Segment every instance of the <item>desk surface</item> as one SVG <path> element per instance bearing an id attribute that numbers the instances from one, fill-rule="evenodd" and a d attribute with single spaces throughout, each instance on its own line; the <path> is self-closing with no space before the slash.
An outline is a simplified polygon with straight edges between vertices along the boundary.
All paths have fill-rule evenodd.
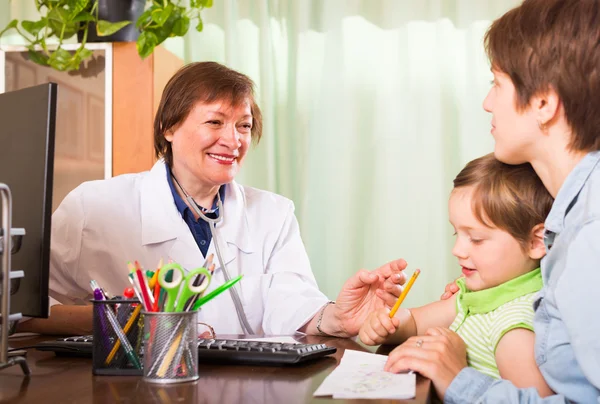
<path id="1" fill-rule="evenodd" d="M 33 403 L 53 402 L 60 403 L 182 403 L 194 402 L 210 404 L 215 403 L 275 403 L 279 404 L 326 403 L 335 401 L 328 398 L 315 398 L 311 395 L 339 362 L 345 349 L 368 351 L 365 347 L 351 340 L 315 337 L 307 337 L 305 341 L 309 343 L 326 343 L 339 349 L 335 355 L 299 366 L 288 367 L 200 365 L 200 380 L 194 382 L 163 386 L 146 383 L 139 376 L 93 376 L 91 370 L 91 359 L 58 357 L 52 353 L 29 349 L 27 357 L 32 374 L 29 378 L 24 377 L 18 365 L 0 371 L 0 402 Z M 416 400 L 399 401 L 387 400 L 368 400 L 369 403 L 405 402 L 410 403 L 428 403 L 433 395 L 430 380 L 417 376 Z M 44 339 L 40 337 L 28 337 L 10 341 L 11 347 L 23 347 L 32 345 Z"/>

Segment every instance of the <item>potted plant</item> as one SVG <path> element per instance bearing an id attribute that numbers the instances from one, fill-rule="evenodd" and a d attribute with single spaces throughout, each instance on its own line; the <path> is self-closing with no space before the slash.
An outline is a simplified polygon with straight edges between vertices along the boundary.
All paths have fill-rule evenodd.
<path id="1" fill-rule="evenodd" d="M 170 37 L 185 35 L 193 21 L 197 30 L 201 31 L 203 27 L 200 13 L 202 9 L 212 7 L 212 0 L 190 0 L 186 2 L 179 0 L 34 0 L 40 17 L 37 21 L 25 20 L 21 21 L 13 20 L 0 32 L 0 36 L 13 28 L 26 40 L 29 57 L 34 62 L 63 71 L 76 70 L 84 60 L 92 56 L 92 51 L 84 47 L 87 42 L 121 41 L 137 41 L 138 52 L 143 59 L 151 54 L 154 48 Z M 68 51 L 63 48 L 64 42 L 77 35 L 80 46 L 74 51 Z M 57 42 L 56 46 L 50 46 L 47 40 L 51 38 L 55 38 Z"/>

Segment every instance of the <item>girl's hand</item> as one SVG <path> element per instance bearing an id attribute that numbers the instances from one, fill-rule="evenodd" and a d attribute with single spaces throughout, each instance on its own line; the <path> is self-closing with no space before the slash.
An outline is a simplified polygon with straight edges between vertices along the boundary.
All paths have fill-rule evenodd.
<path id="1" fill-rule="evenodd" d="M 387 309 L 381 309 L 369 315 L 369 316 L 359 331 L 359 336 L 362 342 L 368 345 L 378 345 L 383 343 L 391 335 L 395 333 L 399 325 L 399 319 L 395 317 L 391 318 L 389 316 L 390 310 L 386 308 Z"/>

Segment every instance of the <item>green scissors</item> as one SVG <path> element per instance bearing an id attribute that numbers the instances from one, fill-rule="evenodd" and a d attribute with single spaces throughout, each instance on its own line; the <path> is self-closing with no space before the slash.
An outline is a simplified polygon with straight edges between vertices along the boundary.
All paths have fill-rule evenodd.
<path id="1" fill-rule="evenodd" d="M 192 296 L 202 294 L 209 286 L 211 279 L 210 273 L 204 268 L 198 268 L 191 271 L 186 275 L 184 270 L 178 263 L 170 263 L 161 268 L 158 275 L 158 281 L 162 289 L 166 290 L 167 298 L 163 310 L 164 312 L 183 311 L 186 303 Z M 198 276 L 202 277 L 202 282 L 198 285 L 194 285 Z M 166 279 L 169 273 L 172 273 L 171 281 Z"/>

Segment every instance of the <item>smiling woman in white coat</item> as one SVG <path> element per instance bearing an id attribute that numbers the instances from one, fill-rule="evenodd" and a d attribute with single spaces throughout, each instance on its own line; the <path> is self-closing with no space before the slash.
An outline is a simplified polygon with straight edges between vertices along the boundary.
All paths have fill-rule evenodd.
<path id="1" fill-rule="evenodd" d="M 372 272 L 361 270 L 346 281 L 334 305 L 318 289 L 299 231 L 292 201 L 273 193 L 240 185 L 234 179 L 242 165 L 251 143 L 258 143 L 262 133 L 262 116 L 254 97 L 254 84 L 247 76 L 214 62 L 188 64 L 175 74 L 165 88 L 154 122 L 154 143 L 158 160 L 150 171 L 84 183 L 67 196 L 52 217 L 50 291 L 53 303 L 49 320 L 33 319 L 20 325 L 20 330 L 65 334 L 90 332 L 92 312 L 88 302 L 91 296 L 90 280 L 94 279 L 111 294 L 119 295 L 129 286 L 126 262 L 137 260 L 150 270 L 161 258 L 179 263 L 188 270 L 200 267 L 209 255 L 215 253 L 215 270 L 209 290 L 240 274 L 244 275 L 241 282 L 203 307 L 198 320 L 212 325 L 217 334 L 292 334 L 297 331 L 346 337 L 356 335 L 364 319 L 372 310 L 393 304 L 405 279 L 402 271 L 407 264 L 402 260 L 393 261 Z"/>

